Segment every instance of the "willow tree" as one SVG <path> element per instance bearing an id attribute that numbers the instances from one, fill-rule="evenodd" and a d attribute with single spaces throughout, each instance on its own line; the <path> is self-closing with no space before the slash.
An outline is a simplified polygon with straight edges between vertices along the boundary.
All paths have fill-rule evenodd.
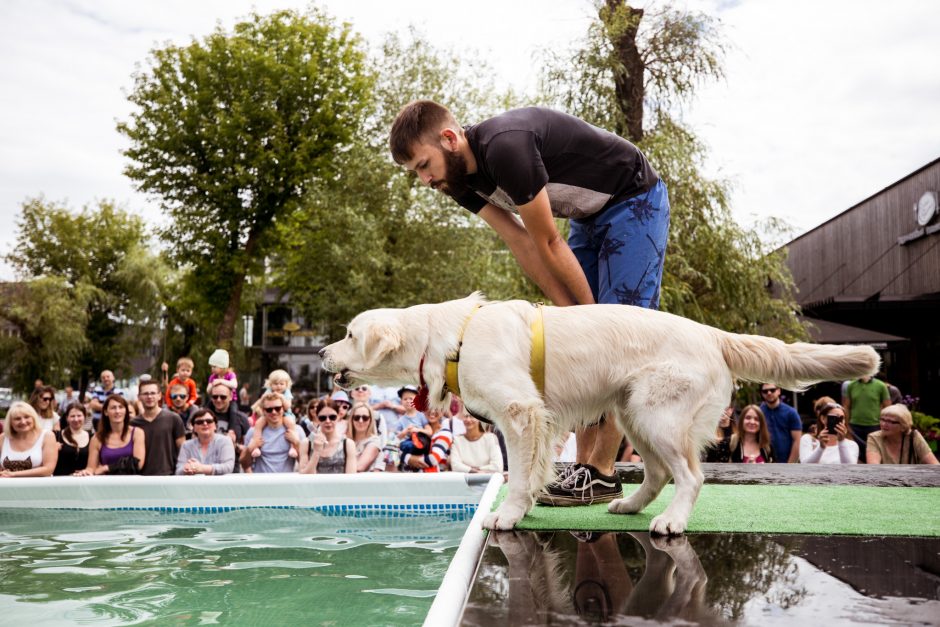
<path id="1" fill-rule="evenodd" d="M 0 316 L 18 330 L 16 336 L 0 342 L 0 357 L 21 389 L 29 388 L 36 377 L 58 384 L 77 381 L 83 391 L 88 381 L 103 369 L 122 370 L 150 347 L 161 322 L 163 281 L 166 273 L 159 257 L 153 251 L 151 232 L 143 220 L 105 201 L 75 213 L 64 205 L 37 198 L 23 203 L 15 244 L 6 257 L 21 282 L 5 285 Z"/>
<path id="2" fill-rule="evenodd" d="M 148 68 L 137 72 L 129 99 L 137 108 L 128 121 L 117 126 L 132 142 L 125 154 L 133 162 L 124 170 L 140 190 L 156 195 L 169 221 L 162 232 L 169 245 L 169 255 L 178 265 L 190 267 L 216 325 L 217 344 L 231 347 L 247 277 L 262 272 L 265 258 L 282 245 L 274 235 L 277 223 L 293 212 L 312 185 L 336 175 L 338 158 L 359 126 L 371 84 L 365 72 L 365 55 L 359 39 L 347 25 L 338 25 L 322 12 L 312 9 L 308 12 L 280 11 L 264 17 L 255 13 L 228 32 L 220 27 L 201 41 L 153 50 Z"/>
<path id="3" fill-rule="evenodd" d="M 541 86 L 545 100 L 637 144 L 646 154 L 669 188 L 672 218 L 663 279 L 661 305 L 662 309 L 732 331 L 769 334 L 792 340 L 806 336 L 797 319 L 792 277 L 785 264 L 784 251 L 773 252 L 763 244 L 758 231 L 745 229 L 734 221 L 730 211 L 728 183 L 706 177 L 702 169 L 708 154 L 693 130 L 681 123 L 681 111 L 693 101 L 696 89 L 706 81 L 722 78 L 724 46 L 718 22 L 705 14 L 678 10 L 666 4 L 655 10 L 638 9 L 621 0 L 607 0 L 596 4 L 597 16 L 580 46 L 568 54 L 549 54 Z M 770 221 L 769 228 L 780 229 L 780 221 Z"/>

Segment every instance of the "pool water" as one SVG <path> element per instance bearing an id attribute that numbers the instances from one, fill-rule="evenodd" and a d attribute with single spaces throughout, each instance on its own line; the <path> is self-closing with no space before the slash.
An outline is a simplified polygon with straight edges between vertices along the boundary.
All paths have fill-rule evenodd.
<path id="1" fill-rule="evenodd" d="M 940 538 L 769 535 L 755 534 L 689 534 L 672 539 L 651 537 L 649 533 L 500 532 L 491 534 L 463 616 L 463 625 L 487 627 L 504 624 L 555 625 L 603 624 L 802 625 L 940 625 Z"/>
<path id="2" fill-rule="evenodd" d="M 339 516 L 301 509 L 245 509 L 213 514 L 175 513 L 139 510 L 109 511 L 37 510 L 0 510 L 0 610 L 3 624 L 182 624 L 414 625 L 422 622 L 471 516 L 469 511 L 428 514 L 364 512 Z"/>

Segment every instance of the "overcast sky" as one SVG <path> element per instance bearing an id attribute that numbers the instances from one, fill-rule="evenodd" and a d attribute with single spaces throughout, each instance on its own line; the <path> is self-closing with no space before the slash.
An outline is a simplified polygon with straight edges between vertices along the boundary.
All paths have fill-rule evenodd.
<path id="1" fill-rule="evenodd" d="M 720 18 L 729 47 L 724 81 L 703 88 L 685 116 L 710 148 L 709 173 L 732 181 L 734 213 L 745 225 L 765 216 L 784 217 L 801 233 L 825 221 L 940 155 L 940 35 L 940 2 L 929 0 L 872 1 L 868 0 L 691 0 L 677 3 Z M 130 109 L 126 96 L 136 64 L 145 62 L 149 50 L 165 42 L 182 43 L 209 33 L 219 21 L 227 28 L 254 8 L 263 13 L 280 8 L 304 8 L 307 2 L 256 0 L 1 0 L 0 13 L 0 253 L 9 252 L 15 236 L 15 221 L 23 200 L 42 194 L 48 199 L 67 202 L 74 210 L 102 198 L 115 199 L 131 210 L 158 220 L 155 204 L 137 193 L 122 173 L 124 140 L 115 130 L 115 121 L 127 119 Z M 402 31 L 413 23 L 437 46 L 466 46 L 491 63 L 501 84 L 532 93 L 538 73 L 532 54 L 544 46 L 563 49 L 582 37 L 593 12 L 589 0 L 477 0 L 470 2 L 399 0 L 331 0 L 320 4 L 374 42 L 386 31 Z M 13 277 L 8 265 L 0 263 L 0 280 Z"/>

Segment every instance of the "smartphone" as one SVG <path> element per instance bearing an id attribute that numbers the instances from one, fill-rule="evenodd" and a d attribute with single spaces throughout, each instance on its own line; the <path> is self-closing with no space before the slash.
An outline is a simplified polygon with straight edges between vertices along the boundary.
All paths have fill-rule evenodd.
<path id="1" fill-rule="evenodd" d="M 827 430 L 829 434 L 833 435 L 837 435 L 836 427 L 843 419 L 842 417 L 832 416 L 827 416 Z"/>

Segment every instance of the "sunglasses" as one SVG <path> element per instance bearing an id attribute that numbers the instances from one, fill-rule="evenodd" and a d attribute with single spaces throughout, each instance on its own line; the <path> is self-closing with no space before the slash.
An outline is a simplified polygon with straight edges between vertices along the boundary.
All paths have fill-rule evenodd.
<path id="1" fill-rule="evenodd" d="M 212 424 L 214 423 L 214 421 L 210 419 L 199 419 L 192 421 L 193 426 L 198 426 Z"/>
<path id="2" fill-rule="evenodd" d="M 359 392 L 364 392 L 369 390 L 370 389 L 366 386 L 361 386 L 354 388 L 353 392 L 354 391 Z"/>
<path id="3" fill-rule="evenodd" d="M 278 405 L 280 406 L 262 407 L 263 411 L 267 414 L 271 414 L 280 413 L 284 411 L 283 406 Z"/>
<path id="4" fill-rule="evenodd" d="M 881 416 L 879 421 L 886 423 L 894 425 L 900 425 L 901 423 L 900 421 L 888 418 L 889 417 Z"/>
<path id="5" fill-rule="evenodd" d="M 761 389 L 761 394 L 764 394 L 776 392 L 780 389 L 775 387 L 776 388 L 769 388 Z"/>
<path id="6" fill-rule="evenodd" d="M 371 419 L 371 416 L 367 415 L 355 415 L 351 418 L 355 421 L 364 422 L 366 422 Z"/>
<path id="7" fill-rule="evenodd" d="M 49 402 L 53 400 L 53 397 L 49 396 L 44 396 L 40 398 L 43 401 Z"/>
<path id="8" fill-rule="evenodd" d="M 332 413 L 334 414 L 323 414 L 316 416 L 320 422 L 324 422 L 327 420 L 332 421 L 336 421 L 338 418 L 338 414 Z"/>
<path id="9" fill-rule="evenodd" d="M 222 400 L 229 399 L 232 397 L 229 395 L 224 394 L 220 395 L 211 395 L 212 400 Z"/>
<path id="10" fill-rule="evenodd" d="M 172 394 L 171 393 L 170 398 L 175 400 L 184 399 L 188 397 L 188 395 L 186 394 Z"/>

